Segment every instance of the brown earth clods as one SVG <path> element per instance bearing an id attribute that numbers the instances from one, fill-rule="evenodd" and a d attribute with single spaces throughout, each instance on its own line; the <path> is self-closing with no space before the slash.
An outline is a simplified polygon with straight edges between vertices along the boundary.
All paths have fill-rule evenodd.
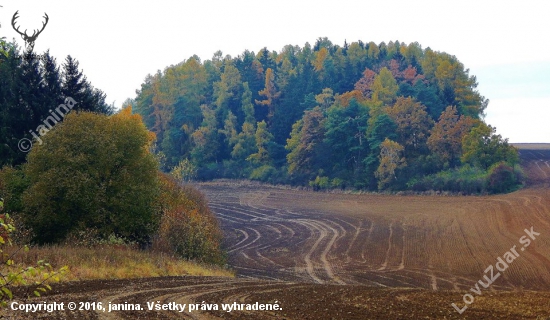
<path id="1" fill-rule="evenodd" d="M 178 319 L 182 318 L 209 319 L 550 319 L 550 150 L 538 147 L 537 150 L 521 150 L 522 164 L 528 177 L 527 187 L 514 193 L 492 196 L 397 196 L 393 195 L 320 193 L 267 186 L 246 182 L 214 182 L 199 185 L 219 219 L 226 236 L 225 245 L 229 255 L 229 263 L 239 274 L 239 278 L 181 277 L 121 280 L 87 281 L 59 284 L 46 297 L 30 299 L 27 303 L 54 302 L 102 302 L 103 307 L 108 308 L 109 304 L 138 305 L 144 310 L 107 312 L 99 311 L 61 311 L 28 314 L 22 311 L 3 310 L 6 317 L 16 319 Z M 195 312 L 149 311 L 147 303 L 157 302 L 161 303 L 198 304 Z M 221 304 L 253 304 L 257 302 L 279 306 L 282 310 L 275 311 L 247 310 L 227 312 L 222 310 Z M 518 253 L 505 267 L 498 261 L 514 250 Z M 219 310 L 200 310 L 201 302 L 204 309 L 215 304 Z M 468 306 L 461 315 L 452 307 L 453 302 L 459 309 Z M 525 236 L 531 240 L 529 246 L 519 240 Z M 527 235 L 530 229 L 540 234 Z"/>

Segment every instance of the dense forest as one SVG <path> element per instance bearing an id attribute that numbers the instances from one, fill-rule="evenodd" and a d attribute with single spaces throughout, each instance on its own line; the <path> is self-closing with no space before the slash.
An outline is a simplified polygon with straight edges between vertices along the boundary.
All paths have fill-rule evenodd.
<path id="1" fill-rule="evenodd" d="M 186 179 L 247 178 L 270 182 L 310 186 L 316 189 L 333 188 L 347 188 L 373 190 L 446 190 L 472 193 L 509 191 L 521 183 L 517 151 L 490 126 L 484 123 L 483 116 L 489 101 L 478 92 L 476 79 L 455 56 L 428 48 L 424 49 L 417 43 L 404 44 L 398 41 L 378 44 L 359 41 L 340 46 L 320 37 L 312 47 L 308 42 L 303 47 L 287 45 L 279 52 L 262 49 L 257 53 L 246 51 L 237 57 L 225 56 L 218 50 L 210 61 L 194 56 L 146 78 L 135 98 L 126 100 L 142 116 L 148 128 L 157 135 L 156 153 L 165 171 L 176 171 Z"/>
<path id="2" fill-rule="evenodd" d="M 27 152 L 22 152 L 18 146 L 18 142 L 22 139 L 34 140 L 31 131 L 37 134 L 44 134 L 54 126 L 54 121 L 47 122 L 48 117 L 51 119 L 55 109 L 69 97 L 77 101 L 73 110 L 88 111 L 111 115 L 114 111 L 114 107 L 105 102 L 105 92 L 93 87 L 79 68 L 79 62 L 69 55 L 60 67 L 54 58 L 48 52 L 38 55 L 30 51 L 21 51 L 19 47 L 12 43 L 1 42 L 0 49 L 0 167 L 7 165 L 19 165 L 25 162 Z"/>

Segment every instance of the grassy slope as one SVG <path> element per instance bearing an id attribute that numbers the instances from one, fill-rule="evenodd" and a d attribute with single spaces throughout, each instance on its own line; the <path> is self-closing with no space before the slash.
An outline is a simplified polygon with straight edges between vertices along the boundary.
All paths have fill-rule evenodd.
<path id="1" fill-rule="evenodd" d="M 31 265 L 40 260 L 48 261 L 56 270 L 64 266 L 69 266 L 69 273 L 62 277 L 61 281 L 85 280 L 94 279 L 122 279 L 165 276 L 180 276 L 184 275 L 201 276 L 217 276 L 234 277 L 233 272 L 218 267 L 205 265 L 176 258 L 165 254 L 133 249 L 125 246 L 107 245 L 98 246 L 91 248 L 64 245 L 60 246 L 35 247 L 26 252 L 18 252 L 14 260 L 25 265 Z"/>

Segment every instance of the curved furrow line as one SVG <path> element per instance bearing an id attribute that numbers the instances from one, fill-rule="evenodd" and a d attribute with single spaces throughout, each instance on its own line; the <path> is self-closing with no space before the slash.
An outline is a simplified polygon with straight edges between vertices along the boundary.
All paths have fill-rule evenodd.
<path id="1" fill-rule="evenodd" d="M 406 275 L 406 273 L 393 270 L 387 270 L 382 272 L 378 271 L 372 271 L 372 273 L 384 278 L 393 282 L 392 287 L 423 287 L 420 282 L 418 278 L 416 278 Z"/>
<path id="2" fill-rule="evenodd" d="M 232 223 L 242 223 L 247 221 L 234 217 L 230 216 L 226 214 L 217 212 L 213 210 L 212 212 L 216 215 L 216 217 L 222 220 L 228 221 Z M 242 221 L 238 221 L 238 219 L 240 220 Z"/>
<path id="3" fill-rule="evenodd" d="M 363 220 L 361 220 L 360 219 L 359 224 L 356 228 L 355 226 L 355 232 L 353 237 L 348 246 L 348 247 L 345 252 L 346 259 L 346 263 L 348 263 L 352 260 L 349 254 L 350 251 L 358 237 L 360 232 L 361 232 L 361 228 L 363 223 Z"/>
<path id="4" fill-rule="evenodd" d="M 341 219 L 334 219 L 338 221 L 338 222 L 327 219 L 323 219 L 323 222 L 328 223 L 329 226 L 333 225 L 337 228 L 335 232 L 338 232 L 335 237 L 333 242 L 327 252 L 327 259 L 337 279 L 343 282 L 340 284 L 349 283 L 343 280 L 346 276 L 346 272 L 344 268 L 347 258 L 345 253 L 344 248 L 349 248 L 349 238 L 352 237 L 352 230 L 344 228 L 345 225 L 343 225 L 339 222 L 343 222 L 353 227 L 353 225 Z M 339 281 L 335 282 L 340 283 Z"/>
<path id="5" fill-rule="evenodd" d="M 329 217 L 334 220 L 340 221 L 350 226 L 355 229 L 358 228 L 355 225 L 341 218 L 337 217 L 331 217 L 333 216 Z M 355 219 L 353 220 L 358 220 L 356 219 Z"/>
<path id="6" fill-rule="evenodd" d="M 281 238 L 282 236 L 282 231 L 270 224 L 269 224 L 267 225 L 266 226 L 266 227 L 275 231 L 276 234 L 277 232 L 277 238 L 273 241 L 275 241 Z"/>
<path id="7" fill-rule="evenodd" d="M 437 283 L 437 279 L 435 275 L 431 269 L 430 272 L 430 278 L 431 280 L 430 285 L 431 283 L 431 288 L 433 291 L 437 291 L 438 290 Z"/>
<path id="8" fill-rule="evenodd" d="M 254 214 L 262 216 L 271 216 L 273 212 L 273 208 L 267 208 L 269 209 L 261 208 L 257 208 L 251 207 L 245 204 L 241 204 L 233 202 L 211 202 L 215 205 L 223 208 L 230 211 L 242 209 L 246 209 L 247 211 L 246 212 L 254 213 Z"/>
<path id="9" fill-rule="evenodd" d="M 256 192 L 249 194 L 253 196 L 253 198 L 252 199 L 248 199 L 243 203 L 247 206 L 256 209 L 261 209 L 262 205 L 262 200 L 265 200 L 270 194 L 270 192 L 266 191 L 262 191 L 264 192 Z"/>
<path id="10" fill-rule="evenodd" d="M 341 219 L 336 218 L 332 220 L 328 217 L 317 221 L 320 223 L 326 228 L 330 229 L 336 237 L 333 236 L 331 240 L 327 245 L 327 253 L 325 257 L 328 257 L 330 254 L 331 265 L 333 270 L 341 270 L 344 262 L 345 253 L 340 247 L 348 247 L 346 240 L 350 231 L 344 228 L 344 227 L 339 221 L 343 222 L 352 226 L 354 226 L 348 223 Z M 337 227 L 340 231 L 336 230 Z"/>
<path id="11" fill-rule="evenodd" d="M 325 283 L 315 275 L 315 270 L 314 265 L 311 259 L 312 254 L 313 254 L 319 245 L 327 235 L 328 233 L 324 230 L 317 227 L 306 220 L 300 220 L 296 222 L 303 225 L 310 230 L 311 236 L 313 236 L 318 230 L 319 235 L 314 243 L 310 249 L 303 258 L 306 264 L 306 271 L 311 278 L 317 283 Z"/>
<path id="12" fill-rule="evenodd" d="M 341 219 L 336 218 L 332 218 L 332 220 L 327 218 L 325 218 L 320 221 L 323 221 L 324 223 L 328 223 L 333 225 L 341 230 L 341 235 L 340 233 L 339 238 L 344 237 L 348 232 L 348 230 L 344 228 L 344 226 L 338 222 L 335 221 L 341 221 L 352 226 L 354 226 L 353 225 Z"/>
<path id="13" fill-rule="evenodd" d="M 232 213 L 237 213 L 237 214 L 251 217 L 252 219 L 237 218 L 242 221 L 255 221 L 263 219 L 268 220 L 272 219 L 274 217 L 263 214 L 258 213 L 257 215 L 250 213 L 252 211 L 246 211 L 243 209 L 231 208 L 225 207 L 227 206 L 216 205 L 212 205 L 208 205 L 214 210 L 212 211 L 216 212 L 216 208 L 218 210 L 228 211 Z"/>
<path id="14" fill-rule="evenodd" d="M 278 267 L 284 268 L 284 266 L 280 264 L 279 264 L 272 260 L 268 258 L 261 254 L 260 250 L 266 247 L 261 247 L 263 248 L 257 248 L 255 251 L 256 255 L 261 259 L 266 261 L 271 264 Z"/>
<path id="15" fill-rule="evenodd" d="M 370 226 L 368 230 L 368 234 L 366 239 L 365 240 L 364 244 L 364 248 L 361 252 L 362 263 L 366 265 L 367 261 L 365 257 L 365 249 L 369 248 L 368 247 L 368 244 L 370 244 L 371 237 L 374 229 L 374 225 L 375 225 L 374 221 L 370 221 Z"/>
<path id="16" fill-rule="evenodd" d="M 426 270 L 410 270 L 408 269 L 403 271 L 400 273 L 417 275 L 421 275 L 426 280 L 423 280 L 417 276 L 405 276 L 420 283 L 412 287 L 421 287 L 435 291 L 439 290 L 438 280 L 440 282 L 445 282 L 449 284 L 449 285 L 445 287 L 456 287 L 456 281 L 451 280 L 444 277 L 438 276 L 438 272 L 432 269 Z"/>
<path id="17" fill-rule="evenodd" d="M 320 259 L 323 265 L 324 270 L 330 279 L 340 284 L 346 284 L 333 274 L 332 266 L 327 259 L 327 255 L 332 248 L 336 240 L 340 235 L 338 231 L 329 225 L 325 223 L 320 221 L 315 222 L 331 230 L 333 234 L 332 238 L 329 241 L 326 245 L 320 256 Z"/>
<path id="18" fill-rule="evenodd" d="M 257 230 L 250 227 L 248 227 L 248 229 L 253 231 L 256 235 L 256 238 L 252 240 L 252 241 L 242 246 L 233 249 L 228 251 L 228 253 L 229 253 L 246 248 L 255 243 L 261 238 L 261 235 Z"/>
<path id="19" fill-rule="evenodd" d="M 290 231 L 291 235 L 288 237 L 290 238 L 294 237 L 295 233 L 295 231 L 291 228 L 284 225 L 280 223 L 278 223 L 274 224 L 282 227 Z"/>
<path id="20" fill-rule="evenodd" d="M 492 246 L 496 248 L 501 249 L 500 251 L 509 249 L 514 243 L 517 243 L 518 235 L 511 231 L 515 231 L 517 224 L 508 224 L 506 218 L 510 216 L 510 219 L 515 218 L 516 216 L 507 212 L 514 211 L 516 206 L 510 205 L 506 206 L 502 205 L 497 208 L 493 208 L 492 212 L 488 212 L 485 216 L 488 221 L 485 225 L 493 226 L 500 237 L 488 237 L 492 240 L 498 239 L 498 246 Z M 528 197 L 521 196 L 516 199 L 522 200 L 522 204 L 525 208 L 525 206 L 533 207 L 533 205 Z M 506 239 L 509 244 L 502 246 L 503 242 L 502 239 Z"/>
<path id="21" fill-rule="evenodd" d="M 410 279 L 422 279 L 422 282 L 415 287 L 421 287 L 433 291 L 443 291 L 456 290 L 459 286 L 464 285 L 457 279 L 468 279 L 461 277 L 454 277 L 454 275 L 447 275 L 434 269 L 430 269 L 422 270 L 417 269 L 413 270 L 403 270 L 402 272 L 409 274 Z M 470 287 L 474 285 L 478 279 L 466 280 L 461 281 L 464 283 L 468 283 Z M 480 277 L 483 276 L 481 272 Z"/>
<path id="22" fill-rule="evenodd" d="M 251 242 L 239 248 L 235 248 L 238 250 L 241 250 L 241 254 L 243 254 L 249 259 L 256 262 L 257 264 L 262 265 L 261 261 L 267 261 L 268 263 L 265 269 L 262 270 L 261 274 L 276 272 L 282 269 L 290 267 L 288 264 L 284 265 L 276 262 L 263 254 L 261 251 L 267 248 L 276 246 L 278 241 L 270 239 L 269 235 L 266 235 L 261 238 L 265 238 L 270 241 L 267 244 L 265 243 L 254 245 L 253 246 Z M 250 251 L 253 250 L 254 256 L 250 256 L 245 253 L 242 250 Z M 298 264 L 294 257 L 293 263 L 295 267 Z M 281 240 L 283 236 L 278 236 L 277 239 Z M 302 241 L 307 240 L 307 237 L 305 237 Z M 237 250 L 233 249 L 232 251 L 234 252 Z M 296 246 L 296 244 L 293 245 Z"/>
<path id="23" fill-rule="evenodd" d="M 274 211 L 281 211 L 274 208 L 270 209 L 266 209 L 267 213 L 261 213 L 262 210 L 252 209 L 249 207 L 244 207 L 240 206 L 236 207 L 232 207 L 219 204 L 211 207 L 219 209 L 220 210 L 227 211 L 241 215 L 244 215 L 250 217 L 250 219 L 246 219 L 240 218 L 244 221 L 249 221 L 253 222 L 260 221 L 284 221 L 288 219 L 287 214 L 273 214 Z"/>
<path id="24" fill-rule="evenodd" d="M 284 214 L 292 217 L 291 219 L 299 218 L 303 218 L 305 217 L 303 213 L 295 212 L 289 209 L 285 209 L 281 210 L 287 213 Z"/>
<path id="25" fill-rule="evenodd" d="M 368 272 L 362 275 L 362 277 L 365 277 L 370 280 L 381 284 L 385 287 L 419 287 L 412 283 L 405 281 L 397 279 L 393 276 L 391 272 L 383 272 L 371 271 L 373 272 Z M 373 278 L 378 280 L 376 281 L 372 280 Z"/>
<path id="26" fill-rule="evenodd" d="M 284 268 L 287 267 L 283 265 L 274 261 L 275 260 L 270 259 L 262 254 L 262 253 L 259 251 L 264 249 L 267 247 L 260 247 L 262 248 L 258 248 L 255 252 L 256 254 L 259 258 L 268 262 L 276 267 L 280 268 Z M 265 271 L 270 271 L 268 270 L 267 270 Z"/>
<path id="27" fill-rule="evenodd" d="M 363 273 L 359 274 L 355 274 L 354 277 L 359 279 L 363 281 L 356 281 L 364 285 L 372 284 L 373 285 L 376 287 L 388 288 L 389 286 L 380 282 L 376 281 L 372 279 L 371 273 Z M 367 283 L 364 282 L 366 281 Z"/>
<path id="28" fill-rule="evenodd" d="M 216 216 L 217 216 L 221 219 L 222 219 L 235 223 L 239 223 L 246 222 L 249 220 L 245 220 L 240 218 L 228 216 L 228 215 L 216 212 L 214 212 Z M 240 222 L 238 221 L 236 220 L 240 220 Z"/>
<path id="29" fill-rule="evenodd" d="M 548 178 L 548 176 L 546 172 L 547 171 L 545 171 L 540 167 L 539 162 L 540 161 L 536 161 L 534 162 L 537 167 L 542 173 L 544 176 L 544 178 Z"/>
<path id="30" fill-rule="evenodd" d="M 244 239 L 243 239 L 237 243 L 228 248 L 228 250 L 230 250 L 237 247 L 242 243 L 246 241 L 249 237 L 249 234 L 245 231 L 241 229 L 235 229 L 235 230 L 240 232 L 245 235 Z"/>
<path id="31" fill-rule="evenodd" d="M 496 198 L 493 197 L 489 198 L 485 198 L 484 201 L 495 202 L 500 203 L 504 202 L 506 204 L 511 207 L 512 207 L 515 205 L 509 200 L 504 199 L 500 198 Z"/>
<path id="32" fill-rule="evenodd" d="M 269 240 L 267 241 L 270 241 L 266 244 L 258 244 L 254 246 L 249 246 L 255 242 L 255 241 L 251 242 L 244 246 L 230 250 L 227 252 L 232 252 L 236 250 L 243 249 L 245 249 L 250 250 L 255 249 L 253 252 L 262 260 L 266 261 L 270 264 L 274 265 L 278 267 L 284 267 L 283 265 L 279 264 L 268 258 L 263 255 L 260 251 L 266 248 L 272 247 L 274 243 L 276 243 L 277 240 L 281 238 L 280 234 L 277 238 L 273 239 L 270 237 L 263 237 Z M 256 232 L 257 236 L 257 240 L 261 237 L 261 233 L 255 229 L 251 229 Z"/>
<path id="33" fill-rule="evenodd" d="M 241 256 L 246 257 L 244 258 L 252 261 L 255 262 L 257 261 L 251 258 L 243 251 L 241 251 L 240 254 Z"/>
<path id="34" fill-rule="evenodd" d="M 386 269 L 389 260 L 390 254 L 390 252 L 392 248 L 392 243 L 393 229 L 393 225 L 394 221 L 392 221 L 389 226 L 389 227 L 388 248 L 386 252 L 385 259 L 378 271 L 382 271 Z"/>
<path id="35" fill-rule="evenodd" d="M 252 279 L 265 279 L 278 281 L 282 280 L 280 278 L 271 276 L 265 275 L 265 271 L 264 269 L 248 267 L 238 266 L 233 266 L 234 269 L 242 270 L 246 273 L 243 273 L 239 274 L 239 277 L 246 277 Z M 286 273 L 290 275 L 295 276 L 296 275 L 292 272 L 285 270 L 279 270 L 276 272 L 281 273 Z M 246 274 L 247 272 L 253 275 L 248 275 Z"/>
<path id="36" fill-rule="evenodd" d="M 401 261 L 397 269 L 397 270 L 401 270 L 405 269 L 405 252 L 406 244 L 405 239 L 406 233 L 406 229 L 403 225 L 403 232 L 402 241 L 403 245 L 402 246 L 402 250 Z"/>
<path id="37" fill-rule="evenodd" d="M 475 279 L 462 276 L 455 275 L 454 273 L 445 272 L 437 270 L 438 271 L 434 271 L 432 268 L 430 272 L 426 271 L 428 269 L 420 269 L 416 268 L 412 269 L 407 269 L 402 272 L 420 274 L 424 276 L 429 277 L 432 273 L 441 275 L 443 276 L 436 277 L 441 281 L 445 281 L 451 283 L 454 281 L 449 279 L 455 279 L 455 283 L 457 279 L 463 280 L 465 282 L 473 283 L 479 279 Z"/>
<path id="38" fill-rule="evenodd" d="M 278 242 L 282 239 L 283 235 L 282 236 L 282 231 L 278 228 L 274 226 L 271 224 L 265 224 L 267 225 L 263 225 L 268 229 L 272 230 L 276 233 L 276 237 L 273 239 L 271 236 L 269 239 L 265 239 L 268 240 L 267 245 L 261 248 L 262 249 L 269 247 Z"/>

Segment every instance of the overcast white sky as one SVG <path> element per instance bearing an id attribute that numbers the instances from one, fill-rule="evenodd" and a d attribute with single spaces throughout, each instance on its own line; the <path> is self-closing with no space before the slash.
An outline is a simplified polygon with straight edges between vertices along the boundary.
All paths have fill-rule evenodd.
<path id="1" fill-rule="evenodd" d="M 344 41 L 387 42 L 397 40 L 408 43 L 416 41 L 425 47 L 455 55 L 478 79 L 480 93 L 490 99 L 486 120 L 490 124 L 497 127 L 497 131 L 512 142 L 550 142 L 550 42 L 549 1 L 543 1 L 437 1 L 306 1 L 290 0 L 268 1 L 239 0 L 175 1 L 124 1 L 120 0 L 72 1 L 64 0 L 48 1 L 0 0 L 0 35 L 10 40 L 14 38 L 23 47 L 23 39 L 11 28 L 11 17 L 19 9 L 18 25 L 23 29 L 38 29 L 42 24 L 44 11 L 49 15 L 49 24 L 36 40 L 34 52 L 41 53 L 49 48 L 60 64 L 69 53 L 80 62 L 80 67 L 93 85 L 107 93 L 107 101 L 119 107 L 126 98 L 132 98 L 146 76 L 196 54 L 203 60 L 210 59 L 217 50 L 235 57 L 247 49 L 256 52 L 263 47 L 278 51 L 286 44 L 303 46 L 307 42 L 313 45 L 318 37 L 328 37 L 334 44 L 343 45 Z"/>

